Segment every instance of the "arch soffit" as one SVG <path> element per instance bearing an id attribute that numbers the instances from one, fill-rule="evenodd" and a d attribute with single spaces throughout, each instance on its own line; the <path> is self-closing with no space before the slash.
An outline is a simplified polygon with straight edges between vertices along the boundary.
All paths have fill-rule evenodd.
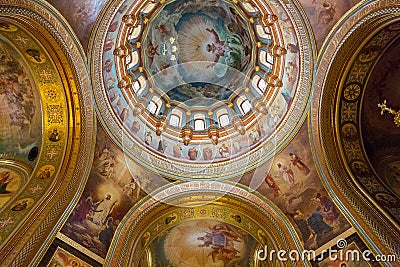
<path id="1" fill-rule="evenodd" d="M 358 54 L 368 41 L 380 30 L 397 21 L 400 10 L 400 1 L 367 1 L 354 7 L 335 27 L 330 33 L 321 49 L 318 58 L 311 107 L 312 144 L 319 171 L 329 192 L 336 199 L 340 196 L 341 202 L 343 202 L 350 212 L 347 216 L 356 227 L 364 239 L 371 245 L 373 250 L 383 253 L 380 249 L 389 248 L 388 253 L 399 253 L 399 245 L 392 242 L 399 239 L 398 224 L 391 215 L 381 209 L 371 194 L 364 189 L 353 170 L 349 166 L 340 138 L 341 124 L 339 120 L 340 112 L 337 107 L 340 103 L 340 96 L 343 92 L 347 77 Z M 371 201 L 378 212 L 370 212 L 370 205 Z M 388 225 L 384 230 L 379 225 Z M 325 162 L 328 164 L 318 164 L 318 162 Z M 362 95 L 362 88 L 358 95 Z M 381 214 L 385 215 L 384 220 Z"/>
<path id="2" fill-rule="evenodd" d="M 64 96 L 65 104 L 59 105 L 62 120 L 54 120 L 51 116 L 59 114 L 51 113 L 48 108 L 51 103 L 45 93 L 41 92 L 41 98 L 43 117 L 42 123 L 45 127 L 49 126 L 54 127 L 53 123 L 65 130 L 62 141 L 53 144 L 49 143 L 48 129 L 44 127 L 41 150 L 36 166 L 28 180 L 24 190 L 17 192 L 16 197 L 2 208 L 0 214 L 2 218 L 11 218 L 10 223 L 3 228 L 0 241 L 2 265 L 8 266 L 15 265 L 22 265 L 36 260 L 28 258 L 38 252 L 36 257 L 45 251 L 47 246 L 52 240 L 58 227 L 54 227 L 73 205 L 78 200 L 77 193 L 83 189 L 90 166 L 95 125 L 94 115 L 91 96 L 89 92 L 91 86 L 87 72 L 86 58 L 82 47 L 67 22 L 51 5 L 46 2 L 34 0 L 13 2 L 15 1 L 0 0 L 1 19 L 19 27 L 33 36 L 41 45 L 58 71 L 60 85 L 55 87 L 59 96 Z M 41 168 L 53 164 L 57 171 L 50 175 L 50 179 L 39 179 Z M 11 208 L 27 197 L 33 201 L 25 209 L 16 214 Z M 38 74 L 43 70 L 39 67 L 31 70 L 37 72 L 37 76 L 42 78 L 37 81 L 41 90 L 52 82 L 45 77 Z M 36 188 L 35 194 L 31 188 Z"/>
<path id="3" fill-rule="evenodd" d="M 164 218 L 168 214 L 179 214 L 177 222 L 184 217 L 185 210 L 195 210 L 193 214 L 199 213 L 202 219 L 216 218 L 215 215 L 208 216 L 195 209 L 204 209 L 208 206 L 213 206 L 225 211 L 232 210 L 242 215 L 242 220 L 239 224 L 231 217 L 221 220 L 242 229 L 253 237 L 262 247 L 266 244 L 269 248 L 282 249 L 288 251 L 296 250 L 301 254 L 303 249 L 295 230 L 284 214 L 271 202 L 255 193 L 250 193 L 246 187 L 227 182 L 179 182 L 172 185 L 167 185 L 144 198 L 128 212 L 117 228 L 105 261 L 105 265 L 114 266 L 127 266 L 138 265 L 140 258 L 145 252 L 145 248 L 143 241 L 147 238 L 151 240 L 157 237 L 154 228 L 163 228 L 159 232 L 167 230 L 167 223 Z M 159 220 L 155 218 L 163 218 L 161 226 L 153 227 Z M 251 222 L 251 227 L 244 223 L 245 220 Z M 248 218 L 244 219 L 243 213 Z"/>

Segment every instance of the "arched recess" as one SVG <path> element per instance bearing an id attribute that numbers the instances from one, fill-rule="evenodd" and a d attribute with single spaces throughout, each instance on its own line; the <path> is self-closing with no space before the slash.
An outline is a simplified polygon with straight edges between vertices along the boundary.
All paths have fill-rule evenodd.
<path id="1" fill-rule="evenodd" d="M 41 113 L 42 132 L 37 146 L 36 157 L 26 181 L 10 200 L 1 207 L 0 212 L 1 229 L 0 234 L 0 266 L 27 266 L 34 263 L 39 254 L 49 245 L 58 229 L 63 214 L 74 206 L 80 191 L 83 189 L 91 162 L 95 123 L 85 55 L 81 45 L 70 27 L 61 15 L 47 2 L 38 0 L 20 1 L 0 0 L 0 8 L 1 34 L 3 39 L 10 43 L 21 56 L 21 62 L 25 62 L 32 77 L 33 88 L 40 99 L 36 104 Z M 1 160 L 7 160 L 7 154 L 1 154 Z"/>
<path id="2" fill-rule="evenodd" d="M 180 254 L 184 259 L 184 266 L 211 266 L 212 262 L 212 248 L 208 247 L 207 252 L 201 250 L 202 256 L 197 255 L 198 248 L 207 246 L 204 236 L 214 230 L 219 233 L 218 229 L 231 229 L 241 237 L 234 241 L 234 249 L 238 251 L 233 259 L 242 260 L 244 253 L 249 253 L 243 259 L 252 266 L 308 266 L 307 262 L 301 261 L 303 250 L 301 243 L 293 227 L 283 213 L 271 202 L 254 193 L 249 193 L 248 188 L 230 183 L 214 182 L 186 182 L 165 186 L 142 200 L 129 211 L 117 228 L 104 264 L 108 266 L 158 266 L 165 263 L 167 258 L 173 264 L 174 260 L 178 260 Z M 257 250 L 264 249 L 266 245 L 268 252 L 282 250 L 286 252 L 285 256 L 287 260 L 280 261 L 273 255 L 271 260 L 261 261 L 257 260 Z M 180 228 L 190 232 L 190 236 L 175 241 L 176 247 L 171 250 L 168 246 L 171 236 L 179 232 Z M 151 246 L 154 240 L 158 240 L 156 244 L 160 244 L 159 240 L 164 240 L 161 244 L 165 254 Z M 296 261 L 290 259 L 289 254 L 292 250 L 299 253 L 300 261 Z M 245 241 L 244 235 L 248 237 L 247 242 L 246 252 L 240 247 Z M 179 253 L 180 246 L 185 251 Z M 251 246 L 248 240 L 254 240 Z M 296 259 L 296 255 L 292 253 L 292 258 Z M 157 255 L 153 251 L 158 251 Z"/>
<path id="3" fill-rule="evenodd" d="M 400 237 L 399 220 L 395 213 L 385 208 L 376 199 L 376 192 L 390 193 L 380 181 L 370 164 L 363 145 L 359 127 L 361 123 L 360 112 L 356 110 L 362 105 L 365 81 L 369 75 L 369 71 L 373 65 L 373 60 L 358 61 L 373 38 L 386 28 L 399 22 L 400 2 L 396 1 L 381 1 L 365 1 L 351 10 L 331 32 L 321 50 L 317 63 L 316 76 L 312 98 L 311 116 L 312 136 L 316 160 L 324 181 L 332 194 L 341 200 L 350 212 L 348 216 L 361 234 L 362 237 L 376 254 L 395 254 L 399 257 L 400 245 L 398 241 Z M 382 41 L 375 41 L 383 52 L 390 40 Z M 356 130 L 354 135 L 346 133 L 346 126 Z M 392 207 L 394 211 L 399 207 Z M 371 182 L 374 186 L 366 184 Z"/>

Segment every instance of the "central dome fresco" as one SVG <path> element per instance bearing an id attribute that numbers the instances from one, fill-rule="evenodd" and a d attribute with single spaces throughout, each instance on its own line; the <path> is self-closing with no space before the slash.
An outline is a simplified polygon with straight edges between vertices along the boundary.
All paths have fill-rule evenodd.
<path id="1" fill-rule="evenodd" d="M 311 71 L 314 58 L 309 29 L 299 8 L 294 4 L 284 4 L 279 1 L 195 1 L 140 1 L 126 0 L 109 3 L 98 20 L 96 34 L 92 36 L 90 64 L 99 116 L 105 128 L 117 144 L 122 147 L 128 156 L 147 168 L 168 177 L 180 179 L 235 177 L 258 166 L 272 157 L 293 135 L 292 128 L 297 129 L 304 116 L 310 92 Z"/>
<path id="2" fill-rule="evenodd" d="M 238 9 L 233 5 L 221 1 L 192 3 L 183 0 L 179 0 L 166 5 L 156 13 L 149 23 L 143 44 L 146 51 L 144 57 L 144 64 L 146 71 L 150 74 L 153 85 L 167 95 L 171 101 L 177 104 L 183 103 L 189 106 L 207 106 L 212 105 L 219 101 L 225 101 L 239 88 L 245 86 L 243 77 L 239 73 L 247 74 L 254 65 L 252 61 L 252 47 L 254 42 L 250 34 L 247 30 L 250 26 L 248 21 L 246 22 Z"/>

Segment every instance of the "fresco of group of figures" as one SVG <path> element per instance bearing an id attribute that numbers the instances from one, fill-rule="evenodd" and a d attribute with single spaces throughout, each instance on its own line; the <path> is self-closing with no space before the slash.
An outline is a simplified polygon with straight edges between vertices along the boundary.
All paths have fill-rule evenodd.
<path id="1" fill-rule="evenodd" d="M 251 258 L 251 253 L 254 253 L 256 243 L 253 237 L 243 230 L 229 224 L 208 219 L 190 220 L 183 222 L 163 233 L 151 243 L 150 248 L 154 253 L 156 260 L 156 266 L 210 266 L 214 267 L 235 266 L 250 266 Z"/>
<path id="2" fill-rule="evenodd" d="M 203 161 L 226 160 L 240 155 L 247 152 L 259 144 L 264 139 L 272 133 L 287 110 L 288 104 L 287 100 L 283 96 L 279 96 L 273 105 L 269 107 L 269 114 L 261 116 L 260 121 L 247 130 L 247 132 L 244 136 L 239 134 L 235 137 L 222 141 L 218 145 L 208 144 L 189 144 L 187 147 L 180 142 L 169 139 L 163 135 L 159 136 L 143 122 L 135 118 L 125 118 L 123 121 L 124 125 L 148 148 L 150 148 L 154 151 L 174 160 L 187 161 Z M 125 108 L 122 103 L 117 102 L 114 108 L 118 114 L 123 114 Z"/>
<path id="3" fill-rule="evenodd" d="M 61 231 L 65 235 L 101 257 L 105 257 L 107 251 L 112 239 L 115 230 L 121 220 L 130 208 L 139 200 L 155 189 L 163 185 L 163 179 L 157 179 L 158 176 L 147 171 L 137 165 L 125 157 L 124 153 L 110 140 L 99 125 L 97 136 L 95 154 L 92 169 L 85 188 L 79 201 Z"/>
<path id="4" fill-rule="evenodd" d="M 156 75 L 153 81 L 156 87 L 162 90 L 173 100 L 186 103 L 186 105 L 212 105 L 217 100 L 226 100 L 236 88 L 232 84 L 239 85 L 243 83 L 243 77 L 237 73 L 247 73 L 251 65 L 252 44 L 247 24 L 241 17 L 232 4 L 220 0 L 211 2 L 195 0 L 187 1 L 177 0 L 166 5 L 155 17 L 150 24 L 146 40 L 145 67 L 151 75 Z M 206 98 L 208 102 L 198 103 Z M 230 83 L 229 89 L 224 87 Z"/>
<path id="5" fill-rule="evenodd" d="M 136 202 L 153 190 L 167 183 L 167 181 L 135 164 L 126 158 L 122 151 L 113 144 L 101 128 L 99 127 L 97 138 L 94 162 L 88 181 L 81 198 L 62 229 L 61 232 L 73 240 L 101 257 L 105 257 L 116 228 L 123 217 Z M 313 163 L 308 138 L 308 126 L 304 126 L 291 143 L 278 155 L 274 159 L 272 164 L 266 164 L 250 174 L 246 174 L 241 180 L 242 184 L 249 185 L 274 202 L 287 216 L 295 228 L 306 249 L 316 249 L 349 229 L 350 225 L 330 198 L 322 185 Z"/>
<path id="6" fill-rule="evenodd" d="M 324 41 L 329 32 L 340 18 L 352 7 L 357 4 L 361 0 L 299 0 L 306 13 L 313 29 L 317 45 L 320 49 Z"/>
<path id="7" fill-rule="evenodd" d="M 41 138 L 41 119 L 40 100 L 26 62 L 16 49 L 10 46 L 6 40 L 2 35 L 8 32 L 14 32 L 18 30 L 16 26 L 4 22 L 0 22 L 0 122 L 0 153 L 4 153 L 19 159 L 24 159 L 27 163 L 28 155 L 32 148 L 38 146 Z M 38 51 L 33 49 L 27 49 L 25 55 L 26 59 L 39 64 L 43 61 Z"/>
<path id="8" fill-rule="evenodd" d="M 67 1 L 49 0 L 48 2 L 54 6 L 68 21 L 71 26 L 85 49 L 86 50 L 93 25 L 95 22 L 103 6 L 107 1 L 105 0 L 97 0 L 85 1 L 75 0 Z"/>
<path id="9" fill-rule="evenodd" d="M 216 147 L 210 143 L 201 145 L 191 144 L 183 147 L 181 143 L 166 136 L 157 136 L 155 132 L 147 126 L 145 122 L 134 116 L 132 110 L 117 84 L 118 82 L 116 75 L 113 52 L 115 47 L 114 41 L 117 37 L 118 32 L 116 26 L 121 18 L 122 14 L 117 14 L 109 29 L 107 36 L 107 44 L 104 48 L 103 58 L 104 66 L 103 78 L 107 96 L 114 113 L 132 136 L 142 144 L 156 152 L 175 160 L 192 161 L 206 161 L 223 160 L 238 156 L 247 152 L 263 140 L 270 136 L 279 125 L 286 114 L 292 102 L 298 80 L 299 66 L 299 50 L 297 38 L 294 34 L 295 30 L 289 19 L 285 17 L 286 11 L 283 10 L 281 4 L 276 1 L 271 1 L 271 7 L 279 19 L 280 25 L 285 29 L 284 36 L 288 51 L 285 57 L 285 73 L 282 79 L 283 85 L 273 103 L 268 106 L 268 114 L 260 116 L 259 122 L 252 126 L 244 136 L 238 134 L 234 137 L 228 140 L 221 141 Z M 153 40 L 157 34 L 163 36 L 163 31 L 158 24 L 153 23 L 151 31 Z M 189 5 L 202 6 L 196 1 L 184 4 L 185 8 Z M 243 31 L 243 23 L 239 21 L 237 27 L 237 31 Z M 188 20 L 196 27 L 204 28 L 204 25 L 197 25 L 195 20 Z M 157 55 L 154 55 L 152 63 L 156 65 L 157 61 Z"/>
<path id="10" fill-rule="evenodd" d="M 259 168 L 254 172 L 245 175 L 240 182 L 259 192 L 274 202 L 286 215 L 290 220 L 295 228 L 306 249 L 315 249 L 320 247 L 327 242 L 349 229 L 350 225 L 329 196 L 321 182 L 314 165 L 308 137 L 308 128 L 306 123 L 287 147 L 270 162 Z"/>

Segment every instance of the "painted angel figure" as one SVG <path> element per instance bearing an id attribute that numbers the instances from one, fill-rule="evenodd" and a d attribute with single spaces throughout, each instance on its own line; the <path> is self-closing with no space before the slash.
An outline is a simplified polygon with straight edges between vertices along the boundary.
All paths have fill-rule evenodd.
<path id="1" fill-rule="evenodd" d="M 291 153 L 289 153 L 290 159 L 291 162 L 289 166 L 295 166 L 300 170 L 306 175 L 310 172 L 310 169 L 308 167 L 297 154 Z"/>
<path id="2" fill-rule="evenodd" d="M 98 202 L 94 203 L 95 209 L 93 209 L 93 216 L 90 218 L 92 222 L 98 225 L 104 225 L 105 222 L 107 218 L 112 212 L 117 201 L 114 201 L 110 199 L 112 198 L 111 194 L 106 194 L 105 198 L 103 199 Z"/>
<path id="3" fill-rule="evenodd" d="M 275 181 L 270 173 L 267 173 L 267 174 L 264 180 L 269 188 L 273 189 L 274 193 L 274 197 L 278 197 L 280 194 L 280 189 L 278 185 Z"/>
<path id="4" fill-rule="evenodd" d="M 135 190 L 140 191 L 140 189 L 137 185 L 138 176 L 136 174 L 134 177 L 130 177 L 129 181 L 125 184 L 123 188 L 123 192 L 132 197 L 134 196 Z"/>
<path id="5" fill-rule="evenodd" d="M 211 44 L 207 44 L 207 46 L 206 48 L 208 52 L 212 52 L 214 55 L 214 62 L 218 62 L 221 56 L 222 56 L 226 55 L 224 54 L 230 51 L 230 49 L 226 44 L 225 46 L 225 42 L 221 41 L 217 33 L 214 29 L 211 29 L 207 28 L 206 30 L 212 34 L 214 40 Z"/>
<path id="6" fill-rule="evenodd" d="M 282 178 L 292 187 L 295 185 L 295 182 L 293 170 L 289 167 L 281 163 L 277 163 L 278 168 L 279 168 L 278 172 L 278 176 Z"/>

